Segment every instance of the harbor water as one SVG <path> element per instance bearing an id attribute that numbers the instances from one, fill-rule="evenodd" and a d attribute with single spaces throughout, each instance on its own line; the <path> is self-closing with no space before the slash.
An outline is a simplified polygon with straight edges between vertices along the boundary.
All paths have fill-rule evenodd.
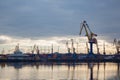
<path id="1" fill-rule="evenodd" d="M 109 63 L 38 63 L 40 62 L 36 63 L 35 62 L 31 63 L 19 63 L 21 62 L 17 63 L 12 63 L 13 62 L 9 63 L 0 63 L 0 80 L 120 80 L 120 78 L 119 63 L 111 63 L 113 62 Z"/>

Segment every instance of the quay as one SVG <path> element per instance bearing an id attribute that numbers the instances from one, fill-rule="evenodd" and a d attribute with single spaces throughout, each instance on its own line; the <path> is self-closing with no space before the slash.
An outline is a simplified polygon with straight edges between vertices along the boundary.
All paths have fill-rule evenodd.
<path id="1" fill-rule="evenodd" d="M 95 57 L 92 57 L 87 54 L 79 54 L 73 53 L 75 54 L 69 53 L 65 53 L 63 54 L 59 53 L 55 53 L 53 54 L 22 54 L 22 56 L 18 55 L 19 56 L 11 56 L 8 54 L 4 55 L 0 55 L 0 62 L 120 62 L 120 56 L 119 54 L 111 55 L 98 55 L 94 54 L 93 56 Z M 24 55 L 26 56 L 23 56 Z"/>

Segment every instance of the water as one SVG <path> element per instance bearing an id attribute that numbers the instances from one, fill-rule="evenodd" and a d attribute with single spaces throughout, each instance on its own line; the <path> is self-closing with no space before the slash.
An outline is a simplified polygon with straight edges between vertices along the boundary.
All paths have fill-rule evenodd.
<path id="1" fill-rule="evenodd" d="M 119 63 L 0 63 L 0 80 L 120 80 Z"/>

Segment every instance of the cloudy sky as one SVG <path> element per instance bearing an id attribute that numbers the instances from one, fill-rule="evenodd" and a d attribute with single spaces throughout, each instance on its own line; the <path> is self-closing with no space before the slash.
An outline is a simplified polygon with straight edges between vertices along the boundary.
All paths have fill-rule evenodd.
<path id="1" fill-rule="evenodd" d="M 70 36 L 78 36 L 80 28 L 80 23 L 84 20 L 86 20 L 93 32 L 97 33 L 99 35 L 97 36 L 102 36 L 102 38 L 112 42 L 113 38 L 118 38 L 119 40 L 120 30 L 119 32 L 120 28 L 120 0 L 89 0 L 91 1 L 85 0 L 0 0 L 0 42 L 1 44 L 12 41 L 12 42 L 17 39 L 22 39 L 24 38 L 27 42 L 28 39 L 32 40 L 44 38 L 52 37 L 65 37 L 63 38 Z M 52 38 L 52 39 L 53 40 L 55 38 Z"/>

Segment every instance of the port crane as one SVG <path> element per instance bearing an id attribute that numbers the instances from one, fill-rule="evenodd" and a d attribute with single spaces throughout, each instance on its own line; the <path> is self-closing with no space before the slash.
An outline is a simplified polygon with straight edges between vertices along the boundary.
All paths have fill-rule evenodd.
<path id="1" fill-rule="evenodd" d="M 78 49 L 79 45 L 77 41 L 76 45 L 77 49 L 76 53 L 77 52 L 78 54 Z"/>
<path id="2" fill-rule="evenodd" d="M 75 50 L 74 43 L 73 39 L 71 39 L 72 45 L 71 43 L 73 53 L 75 53 Z"/>
<path id="3" fill-rule="evenodd" d="M 70 53 L 70 49 L 68 45 L 68 40 L 66 43 L 66 48 L 67 46 L 68 53 Z"/>
<path id="4" fill-rule="evenodd" d="M 36 53 L 39 54 L 39 48 L 40 47 L 36 46 Z"/>
<path id="5" fill-rule="evenodd" d="M 103 44 L 103 54 L 105 55 L 106 54 L 105 49 L 105 41 Z"/>
<path id="6" fill-rule="evenodd" d="M 53 55 L 53 43 L 51 46 L 51 52 Z"/>
<path id="7" fill-rule="evenodd" d="M 34 47 L 33 45 L 32 54 L 34 54 L 35 50 L 38 55 L 40 52 L 39 48 L 35 43 Z"/>
<path id="8" fill-rule="evenodd" d="M 93 55 L 93 44 L 96 44 L 97 46 L 97 50 L 98 48 L 97 39 L 95 37 L 98 35 L 94 33 L 90 30 L 90 29 L 86 21 L 84 21 L 81 23 L 81 27 L 79 35 L 81 35 L 83 28 L 85 29 L 86 35 L 90 44 L 90 48 L 89 55 Z"/>
<path id="9" fill-rule="evenodd" d="M 119 54 L 120 52 L 120 40 L 117 40 L 115 37 L 113 45 L 114 44 L 115 45 L 117 53 Z"/>

